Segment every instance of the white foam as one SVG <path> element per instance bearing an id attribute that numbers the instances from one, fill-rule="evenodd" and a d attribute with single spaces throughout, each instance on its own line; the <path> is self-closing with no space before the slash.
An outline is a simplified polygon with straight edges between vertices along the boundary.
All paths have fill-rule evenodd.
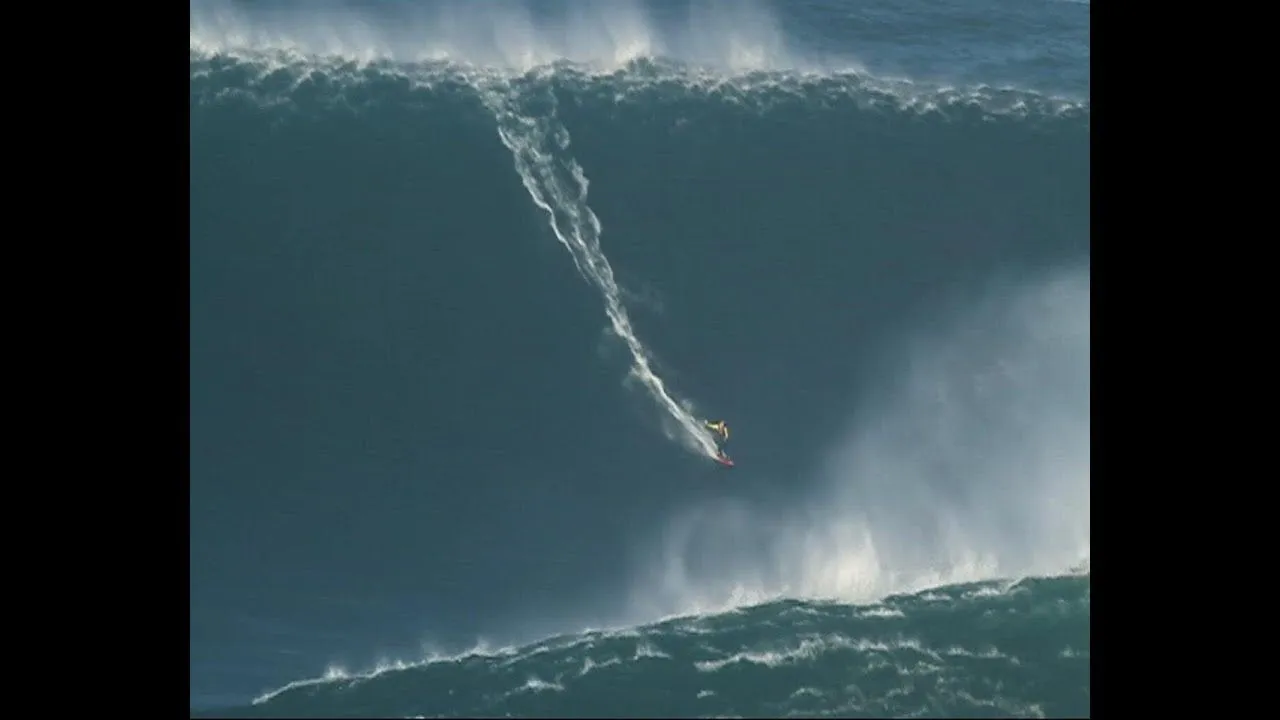
<path id="1" fill-rule="evenodd" d="M 302 687 L 347 682 L 360 682 L 374 678 L 384 673 L 409 669 L 433 664 L 459 662 L 471 658 L 480 657 L 492 659 L 517 656 L 517 649 L 509 646 L 494 649 L 485 640 L 480 640 L 470 649 L 457 653 L 446 653 L 429 647 L 424 649 L 423 657 L 416 661 L 390 660 L 386 659 L 380 660 L 368 669 L 355 672 L 349 671 L 340 665 L 331 665 L 321 676 L 291 682 L 281 687 L 262 693 L 253 700 L 253 704 L 261 704 L 287 691 Z M 537 649 L 536 645 L 532 650 L 536 653 Z"/>
<path id="2" fill-rule="evenodd" d="M 826 653 L 841 650 L 850 650 L 860 653 L 890 654 L 907 651 L 938 659 L 938 653 L 924 646 L 914 638 L 898 638 L 890 640 L 868 640 L 864 638 L 852 639 L 840 634 L 830 634 L 823 636 L 809 636 L 800 638 L 799 643 L 773 648 L 762 648 L 743 650 L 717 660 L 698 661 L 693 664 L 699 672 L 716 672 L 727 666 L 742 663 L 747 663 L 770 667 L 777 667 L 815 658 Z"/>
<path id="3" fill-rule="evenodd" d="M 861 618 L 902 618 L 906 616 L 899 610 L 881 605 L 874 605 L 857 611 L 857 616 Z"/>
<path id="4" fill-rule="evenodd" d="M 621 664 L 622 660 L 615 656 L 607 659 L 602 662 L 597 662 L 590 657 L 588 657 L 584 660 L 581 668 L 577 676 L 581 677 L 596 669 L 603 669 L 615 665 Z"/>
<path id="5" fill-rule="evenodd" d="M 669 659 L 670 655 L 664 652 L 649 642 L 641 641 L 636 647 L 634 655 L 632 659 L 636 661 L 646 658 L 657 659 Z"/>
<path id="6" fill-rule="evenodd" d="M 524 692 L 529 692 L 540 693 L 548 691 L 563 692 L 565 687 L 559 682 L 559 678 L 552 682 L 545 681 L 536 676 L 530 676 L 515 692 L 519 693 Z"/>

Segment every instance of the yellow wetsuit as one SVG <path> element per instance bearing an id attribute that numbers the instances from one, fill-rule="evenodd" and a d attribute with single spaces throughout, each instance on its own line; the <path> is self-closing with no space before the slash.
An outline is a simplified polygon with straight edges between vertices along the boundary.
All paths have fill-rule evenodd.
<path id="1" fill-rule="evenodd" d="M 719 433 L 724 440 L 727 440 L 729 436 L 729 432 L 727 427 L 723 421 L 709 421 L 705 424 L 708 428 Z"/>

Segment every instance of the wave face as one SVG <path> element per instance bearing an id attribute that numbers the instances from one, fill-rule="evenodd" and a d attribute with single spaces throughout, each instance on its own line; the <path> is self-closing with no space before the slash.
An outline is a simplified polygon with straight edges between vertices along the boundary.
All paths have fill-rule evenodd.
<path id="1" fill-rule="evenodd" d="M 1056 716 L 1088 714 L 1089 614 L 1089 544 L 1089 133 L 1087 3 L 999 1 L 987 6 L 935 3 L 787 4 L 775 13 L 755 4 L 461 4 L 192 4 L 191 43 L 192 467 L 192 707 L 224 716 Z M 704 417 L 729 420 L 734 470 L 716 467 Z"/>
<path id="2" fill-rule="evenodd" d="M 786 600 L 714 616 L 669 621 L 616 632 L 594 632 L 557 637 L 500 654 L 474 654 L 350 676 L 337 672 L 322 680 L 290 684 L 231 714 L 235 717 L 789 717 L 897 717 L 938 715 L 1040 717 L 1088 716 L 1089 710 L 1089 582 L 1086 575 L 1006 583 L 975 583 L 886 598 L 883 602 L 862 606 Z"/>

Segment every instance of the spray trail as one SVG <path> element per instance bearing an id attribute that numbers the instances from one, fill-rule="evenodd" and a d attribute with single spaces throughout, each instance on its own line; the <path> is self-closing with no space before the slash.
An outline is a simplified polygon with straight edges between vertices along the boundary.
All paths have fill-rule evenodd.
<path id="1" fill-rule="evenodd" d="M 601 223 L 587 202 L 588 181 L 580 165 L 564 153 L 570 142 L 567 129 L 556 117 L 556 98 L 549 88 L 517 88 L 509 86 L 503 89 L 487 88 L 480 93 L 487 107 L 494 113 L 501 141 L 512 152 L 516 169 L 535 204 L 547 213 L 551 230 L 569 252 L 580 274 L 600 291 L 613 332 L 626 344 L 633 360 L 630 374 L 640 382 L 648 394 L 676 424 L 679 433 L 673 438 L 692 451 L 715 457 L 715 442 L 691 411 L 691 403 L 676 400 L 662 379 L 653 369 L 649 354 L 633 328 L 611 266 L 600 245 Z M 539 106 L 537 113 L 526 109 L 531 105 Z"/>

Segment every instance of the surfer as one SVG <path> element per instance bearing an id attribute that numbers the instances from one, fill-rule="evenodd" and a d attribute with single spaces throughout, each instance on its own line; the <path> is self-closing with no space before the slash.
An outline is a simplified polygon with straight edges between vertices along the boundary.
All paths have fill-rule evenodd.
<path id="1" fill-rule="evenodd" d="M 705 426 L 719 436 L 720 441 L 727 441 L 729 437 L 729 431 L 726 423 L 722 420 L 709 421 L 709 420 L 704 422 Z M 734 463 L 717 444 L 714 459 L 723 466 L 729 467 L 733 467 Z"/>
<path id="2" fill-rule="evenodd" d="M 727 441 L 729 437 L 729 431 L 726 424 L 723 420 L 717 420 L 713 421 L 705 421 L 705 426 L 720 436 L 722 440 Z"/>

